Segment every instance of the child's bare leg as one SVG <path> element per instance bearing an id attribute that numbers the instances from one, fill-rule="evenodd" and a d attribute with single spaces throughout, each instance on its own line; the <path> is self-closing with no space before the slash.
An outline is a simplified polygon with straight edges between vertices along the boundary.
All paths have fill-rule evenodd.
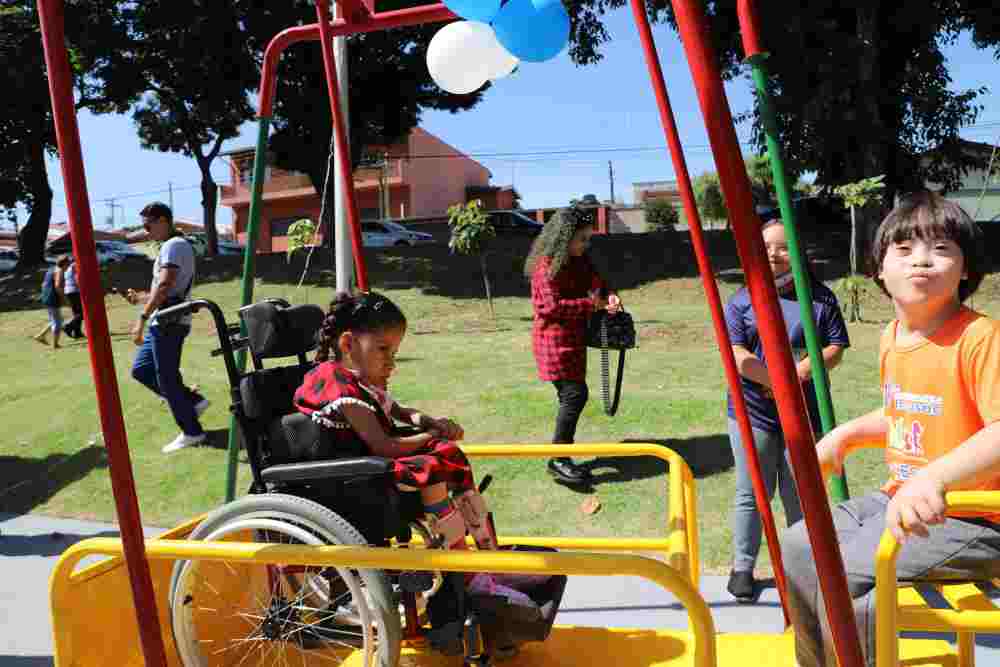
<path id="1" fill-rule="evenodd" d="M 496 537 L 485 500 L 476 489 L 472 488 L 461 493 L 455 497 L 456 505 L 461 512 L 470 533 L 473 537 L 478 549 L 496 550 L 498 546 Z"/>
<path id="2" fill-rule="evenodd" d="M 447 549 L 466 549 L 465 539 L 466 533 L 466 525 L 461 513 L 454 507 L 449 498 L 446 483 L 437 483 L 421 489 L 421 499 L 432 530 L 442 538 Z"/>

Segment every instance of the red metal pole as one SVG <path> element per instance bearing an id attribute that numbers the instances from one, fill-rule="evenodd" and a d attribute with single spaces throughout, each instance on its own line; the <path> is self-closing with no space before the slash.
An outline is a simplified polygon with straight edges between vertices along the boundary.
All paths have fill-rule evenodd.
<path id="1" fill-rule="evenodd" d="M 766 53 L 760 44 L 762 43 L 759 30 L 759 22 L 753 0 L 737 0 L 737 13 L 744 47 L 745 55 L 748 60 L 752 57 Z"/>
<path id="2" fill-rule="evenodd" d="M 756 314 L 782 428 L 796 474 L 796 481 L 839 661 L 840 667 L 862 667 L 863 662 L 842 560 L 833 527 L 832 518 L 815 451 L 815 444 L 783 320 L 753 205 L 749 182 L 715 56 L 708 42 L 709 31 L 700 3 L 695 0 L 672 0 L 679 31 L 696 87 L 722 189 L 732 220 L 732 226 L 751 299 Z"/>
<path id="3" fill-rule="evenodd" d="M 753 488 L 773 565 L 777 587 L 787 626 L 789 618 L 785 594 L 786 590 L 785 577 L 774 518 L 760 471 L 760 466 L 730 338 L 724 319 L 722 303 L 705 243 L 699 214 L 684 154 L 643 0 L 631 0 L 632 11 L 642 44 L 661 119 L 677 179 L 686 218 L 709 307 L 742 440 L 750 470 Z"/>
<path id="4" fill-rule="evenodd" d="M 340 18 L 330 23 L 329 37 L 371 32 L 400 27 L 447 21 L 459 18 L 441 3 L 379 13 L 374 15 L 364 23 L 347 23 Z M 290 45 L 305 41 L 314 41 L 320 39 L 320 28 L 318 24 L 288 28 L 276 35 L 266 48 L 262 73 L 262 84 L 260 90 L 260 116 L 270 118 L 272 113 L 276 65 L 281 53 Z"/>
<path id="5" fill-rule="evenodd" d="M 37 0 L 55 128 L 66 197 L 72 243 L 85 319 L 91 363 L 104 439 L 107 451 L 112 486 L 127 569 L 131 585 L 143 653 L 148 667 L 167 667 L 149 568 L 145 553 L 141 520 L 135 489 L 112 353 L 103 291 L 97 260 L 78 128 L 75 114 L 72 77 L 65 45 L 63 0 Z"/>

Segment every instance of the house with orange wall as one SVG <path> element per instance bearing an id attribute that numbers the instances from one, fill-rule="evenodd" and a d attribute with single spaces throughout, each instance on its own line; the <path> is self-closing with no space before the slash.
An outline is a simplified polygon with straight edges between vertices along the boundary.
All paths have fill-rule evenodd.
<path id="1" fill-rule="evenodd" d="M 353 176 L 361 219 L 444 218 L 450 205 L 467 201 L 470 193 L 494 193 L 496 199 L 508 200 L 506 189 L 489 186 L 491 173 L 482 165 L 430 133 L 418 127 L 404 140 L 389 146 L 370 149 L 370 153 L 384 155 L 380 165 L 358 167 Z M 321 208 L 320 197 L 307 175 L 267 166 L 263 185 L 261 223 L 257 246 L 259 252 L 284 252 L 287 247 L 287 232 L 289 225 L 305 217 L 318 222 Z M 221 186 L 220 203 L 232 209 L 234 235 L 239 243 L 245 243 L 250 204 L 254 149 L 248 148 L 228 152 L 231 166 L 231 184 Z M 488 208 L 496 208 L 497 201 L 483 201 Z"/>

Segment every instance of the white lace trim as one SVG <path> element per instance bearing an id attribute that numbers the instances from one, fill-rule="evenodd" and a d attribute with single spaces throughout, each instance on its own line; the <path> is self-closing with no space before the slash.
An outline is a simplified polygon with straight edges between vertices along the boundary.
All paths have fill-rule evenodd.
<path id="1" fill-rule="evenodd" d="M 339 409 L 342 405 L 356 405 L 361 406 L 375 413 L 375 409 L 369 404 L 363 400 L 352 397 L 340 397 L 330 402 L 321 409 L 313 412 L 311 416 L 312 421 L 328 428 L 337 429 L 349 429 L 352 427 Z"/>

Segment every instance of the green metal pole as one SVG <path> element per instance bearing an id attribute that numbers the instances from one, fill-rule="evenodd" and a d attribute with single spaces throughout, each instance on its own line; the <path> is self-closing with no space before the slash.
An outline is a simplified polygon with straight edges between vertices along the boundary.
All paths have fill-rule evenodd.
<path id="1" fill-rule="evenodd" d="M 244 255 L 244 266 L 241 287 L 241 307 L 249 305 L 253 298 L 256 250 L 259 233 L 263 182 L 266 165 L 266 151 L 270 120 L 270 117 L 260 117 L 251 187 L 252 191 L 249 212 Z M 228 458 L 225 500 L 229 503 L 235 499 L 235 493 L 239 445 L 237 434 L 237 424 L 235 414 L 231 419 L 228 443 Z M 240 350 L 237 354 L 236 362 L 238 371 L 242 373 L 246 366 L 246 350 Z M 245 337 L 247 333 L 241 320 L 241 334 Z"/>
<path id="2" fill-rule="evenodd" d="M 790 256 L 797 299 L 800 305 L 802 322 L 808 354 L 811 361 L 811 372 L 818 402 L 822 433 L 828 433 L 836 424 L 830 392 L 827 370 L 823 362 L 822 351 L 813 316 L 810 282 L 799 242 L 791 194 L 778 138 L 777 119 L 766 84 L 767 74 L 764 63 L 767 54 L 756 54 L 747 59 L 751 65 L 757 96 L 758 108 L 765 132 L 767 146 Z M 830 496 L 836 502 L 841 502 L 849 498 L 845 474 L 830 478 Z"/>

